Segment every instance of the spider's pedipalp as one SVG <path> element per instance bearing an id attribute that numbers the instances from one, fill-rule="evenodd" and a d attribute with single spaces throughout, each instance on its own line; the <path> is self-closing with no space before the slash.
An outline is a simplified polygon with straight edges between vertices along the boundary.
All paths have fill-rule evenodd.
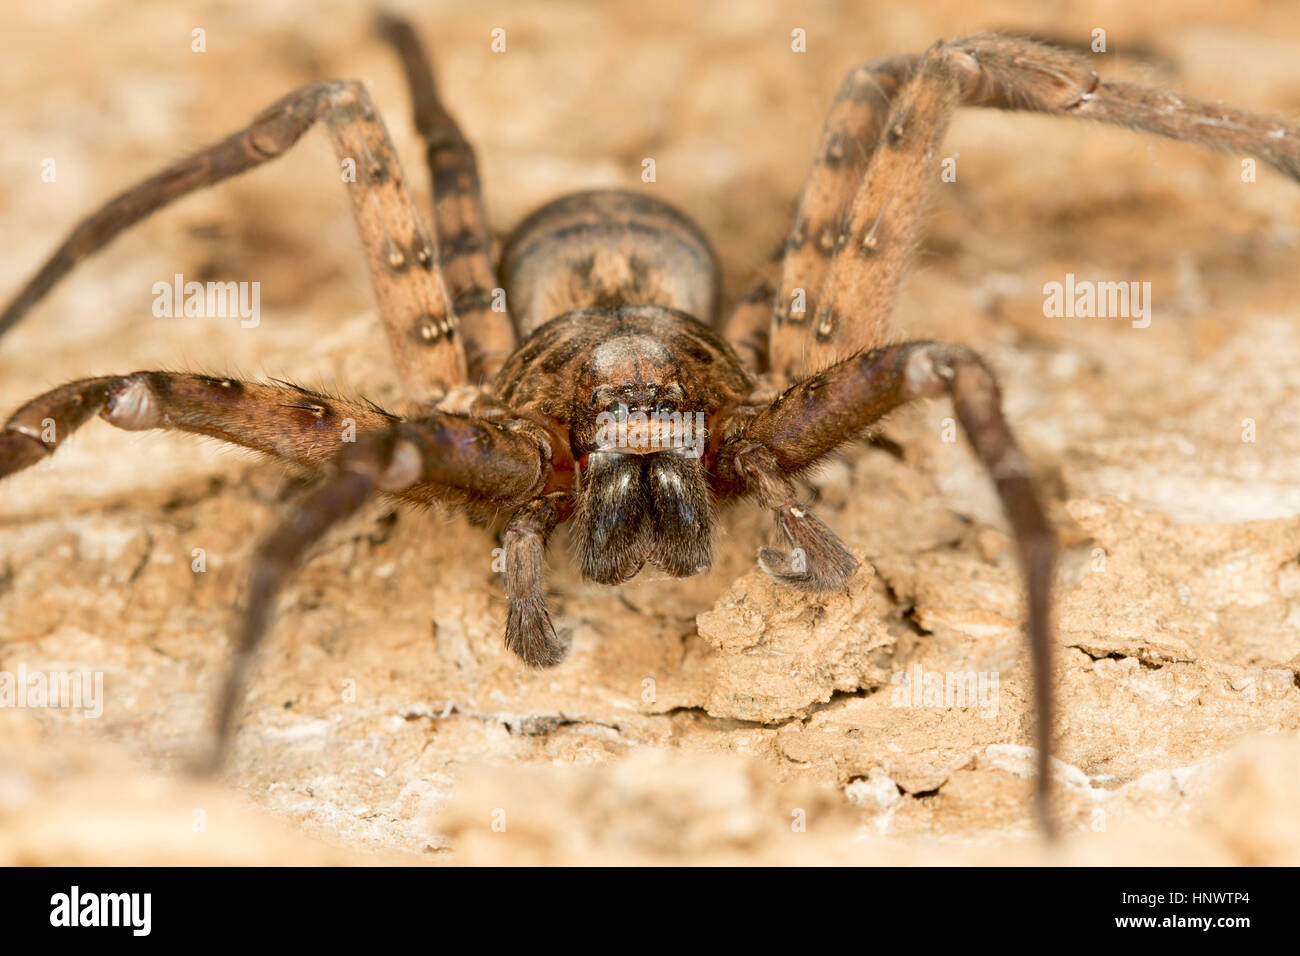
<path id="1" fill-rule="evenodd" d="M 847 550 L 836 535 L 806 507 L 799 503 L 794 483 L 771 450 L 759 442 L 742 438 L 725 445 L 715 466 L 721 474 L 738 482 L 741 493 L 754 494 L 760 505 L 771 511 L 778 527 L 792 549 L 788 554 L 773 548 L 762 548 L 759 554 L 760 567 L 771 577 L 786 586 L 809 592 L 830 592 L 842 590 L 858 566 L 858 562 Z"/>
<path id="2" fill-rule="evenodd" d="M 506 647 L 531 666 L 542 668 L 556 665 L 566 658 L 571 646 L 571 634 L 557 634 L 545 602 L 544 573 L 544 555 L 548 539 L 558 520 L 558 513 L 554 502 L 548 498 L 537 498 L 520 507 L 510 518 L 504 530 L 505 583 L 508 605 L 505 639 Z"/>

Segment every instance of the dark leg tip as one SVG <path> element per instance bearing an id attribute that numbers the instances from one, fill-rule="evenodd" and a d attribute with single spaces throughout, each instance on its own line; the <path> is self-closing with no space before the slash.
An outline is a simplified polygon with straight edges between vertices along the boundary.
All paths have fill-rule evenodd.
<path id="1" fill-rule="evenodd" d="M 0 479 L 34 465 L 48 456 L 49 452 L 45 445 L 38 440 L 24 433 L 12 430 L 0 431 Z"/>
<path id="2" fill-rule="evenodd" d="M 859 564 L 829 528 L 806 509 L 792 506 L 777 511 L 778 525 L 793 548 L 788 554 L 774 548 L 763 548 L 759 555 L 760 567 L 782 585 L 806 592 L 833 592 L 843 590 Z"/>
<path id="3" fill-rule="evenodd" d="M 505 643 L 508 649 L 517 655 L 530 667 L 544 669 L 557 665 L 567 658 L 572 648 L 572 633 L 567 631 L 557 634 L 544 603 L 530 600 L 514 600 L 511 604 L 507 620 Z"/>
<path id="4" fill-rule="evenodd" d="M 799 548 L 789 554 L 774 548 L 762 548 L 759 554 L 759 564 L 761 569 L 781 585 L 804 592 L 821 593 L 842 591 L 857 568 L 857 562 L 846 551 L 839 555 L 819 554 L 817 560 Z"/>

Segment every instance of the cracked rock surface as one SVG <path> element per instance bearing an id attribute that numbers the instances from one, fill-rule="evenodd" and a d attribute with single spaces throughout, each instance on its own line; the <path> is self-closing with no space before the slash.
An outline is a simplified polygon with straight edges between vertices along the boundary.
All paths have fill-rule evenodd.
<path id="1" fill-rule="evenodd" d="M 301 486 L 283 466 L 198 440 L 89 424 L 52 459 L 0 484 L 0 670 L 102 672 L 104 713 L 0 708 L 0 863 L 202 862 L 711 863 L 1300 863 L 1300 378 L 1300 187 L 1265 169 L 1244 183 L 1240 159 L 1084 123 L 966 111 L 943 147 L 959 161 L 957 182 L 936 186 L 928 237 L 899 306 L 899 335 L 957 341 L 982 351 L 1001 378 L 1009 417 L 1038 473 L 1059 538 L 1056 769 L 1064 845 L 1049 856 L 1031 836 L 1032 703 L 1015 551 L 991 488 L 962 440 L 946 441 L 946 401 L 906 409 L 809 479 L 805 497 L 862 562 L 844 594 L 813 598 L 776 587 L 756 567 L 757 548 L 774 540 L 766 515 L 742 505 L 722 517 L 712 571 L 683 581 L 647 572 L 619 590 L 581 581 L 560 530 L 548 561 L 552 614 L 575 639 L 572 658 L 553 671 L 527 672 L 502 646 L 504 603 L 490 534 L 449 513 L 404 511 L 378 501 L 326 538 L 289 586 L 242 711 L 230 768 L 215 782 L 182 773 L 206 725 L 252 549 Z M 1097 59 L 1102 72 L 1270 112 L 1300 115 L 1300 25 L 1278 8 L 1240 10 L 1206 1 L 1054 6 L 924 1 L 897 7 L 677 3 L 547 4 L 544 15 L 490 2 L 410 7 L 436 53 L 446 98 L 478 148 L 494 231 L 501 236 L 535 205 L 572 188 L 637 184 L 687 209 L 715 240 L 733 298 L 781 236 L 841 75 L 859 62 L 983 28 L 1086 37 L 1100 15 L 1120 53 Z M 286 158 L 155 216 L 86 263 L 0 345 L 0 412 L 68 379 L 155 367 L 275 377 L 400 404 L 330 147 L 313 133 Z M 360 76 L 371 86 L 426 209 L 429 195 L 398 72 L 351 5 L 261 4 L 249 11 L 211 2 L 130 13 L 87 0 L 77 18 L 31 6 L 11 12 L 0 83 L 6 176 L 0 182 L 0 291 L 15 290 L 82 213 L 185 151 L 229 133 L 285 90 L 323 76 Z M 174 275 L 261 283 L 261 324 L 153 317 L 150 288 Z M 1044 318 L 1041 287 L 1066 275 L 1152 283 L 1153 320 Z M 1157 41 L 1169 64 L 1124 57 L 1125 42 Z M 489 30 L 507 28 L 508 53 L 489 53 Z M 792 28 L 808 30 L 809 54 L 789 52 Z M 190 52 L 190 30 L 206 25 L 208 53 Z M 639 184 L 644 156 L 656 158 L 658 182 Z M 44 157 L 57 160 L 55 183 L 39 178 Z"/>

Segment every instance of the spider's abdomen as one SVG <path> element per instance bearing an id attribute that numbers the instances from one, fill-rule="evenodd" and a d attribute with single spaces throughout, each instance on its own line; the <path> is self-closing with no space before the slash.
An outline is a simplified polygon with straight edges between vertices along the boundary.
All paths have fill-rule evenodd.
<path id="1" fill-rule="evenodd" d="M 573 194 L 550 202 L 525 219 L 510 236 L 501 259 L 501 277 L 521 339 L 558 315 L 585 308 L 615 308 L 626 305 L 656 305 L 684 312 L 708 324 L 713 321 L 717 295 L 717 261 L 706 237 L 693 221 L 672 206 L 650 196 L 622 190 L 600 190 Z"/>

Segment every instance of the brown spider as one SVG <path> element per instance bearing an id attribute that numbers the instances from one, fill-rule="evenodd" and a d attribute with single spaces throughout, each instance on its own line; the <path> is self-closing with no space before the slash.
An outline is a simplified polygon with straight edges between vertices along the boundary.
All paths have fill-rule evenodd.
<path id="1" fill-rule="evenodd" d="M 0 315 L 0 333 L 15 324 L 68 271 L 130 226 L 173 200 L 282 155 L 315 123 L 322 120 L 340 157 L 358 168 L 347 188 L 396 365 L 421 414 L 400 418 L 370 403 L 328 397 L 288 383 L 265 384 L 170 372 L 141 372 L 72 382 L 33 399 L 9 418 L 0 434 L 0 477 L 40 462 L 94 413 L 123 430 L 170 428 L 216 437 L 323 473 L 323 479 L 256 551 L 243 625 L 217 710 L 212 766 L 222 758 L 248 666 L 267 629 L 277 590 L 315 540 L 378 492 L 416 503 L 450 503 L 484 524 L 504 514 L 506 645 L 531 666 L 554 666 L 569 649 L 552 625 L 544 600 L 543 556 L 551 530 L 569 520 L 584 577 L 622 584 L 649 562 L 674 576 L 690 576 L 710 567 L 714 503 L 751 496 L 771 511 L 791 550 L 761 549 L 758 562 L 777 582 L 814 593 L 842 589 L 857 564 L 834 534 L 799 502 L 793 479 L 907 401 L 945 395 L 997 487 L 1024 563 L 1035 689 L 1039 808 L 1046 826 L 1050 722 L 1048 601 L 1056 546 L 1023 458 L 1003 418 L 997 384 L 983 360 L 966 348 L 929 342 L 891 344 L 890 317 L 901 277 L 914 248 L 938 145 L 957 106 L 987 106 L 1093 119 L 1256 156 L 1300 179 L 1300 128 L 1280 120 L 1100 79 L 1082 59 L 1047 45 L 1008 36 L 982 35 L 936 44 L 921 56 L 887 57 L 851 71 L 834 101 L 790 236 L 728 318 L 718 320 L 717 263 L 707 239 L 687 217 L 659 200 L 623 191 L 586 192 L 558 199 L 526 218 L 507 241 L 496 277 L 473 151 L 437 97 L 431 69 L 409 24 L 381 16 L 378 27 L 401 55 L 432 174 L 435 228 L 429 232 L 409 196 L 392 143 L 363 85 L 350 81 L 312 82 L 271 105 L 245 128 L 134 186 L 82 221 Z"/>

